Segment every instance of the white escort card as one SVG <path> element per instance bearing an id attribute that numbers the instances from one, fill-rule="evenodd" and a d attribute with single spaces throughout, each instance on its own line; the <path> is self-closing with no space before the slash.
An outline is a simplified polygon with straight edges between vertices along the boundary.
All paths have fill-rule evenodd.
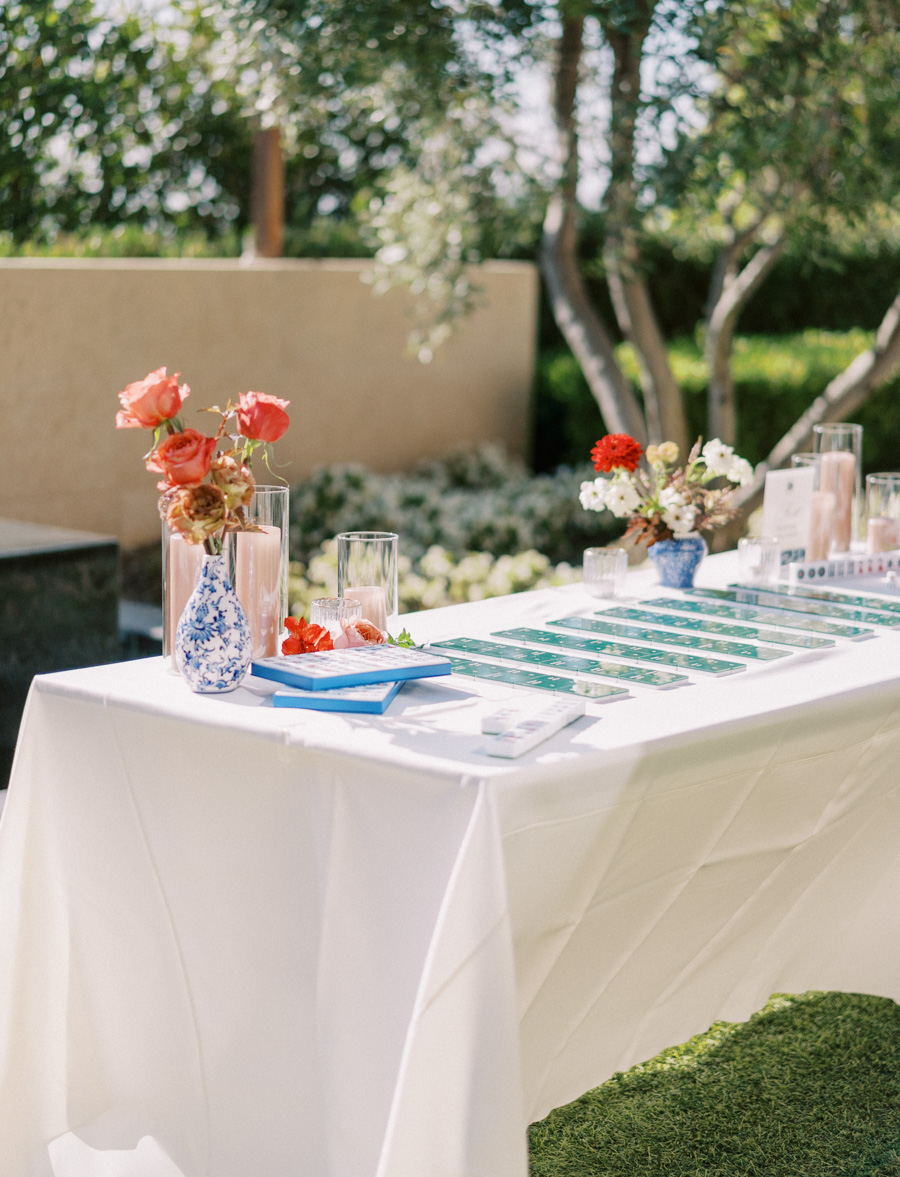
<path id="1" fill-rule="evenodd" d="M 813 496 L 816 470 L 812 467 L 770 471 L 766 475 L 764 495 L 762 527 L 761 534 L 763 538 L 778 539 L 781 551 L 780 562 L 783 567 L 806 558 L 812 520 Z"/>

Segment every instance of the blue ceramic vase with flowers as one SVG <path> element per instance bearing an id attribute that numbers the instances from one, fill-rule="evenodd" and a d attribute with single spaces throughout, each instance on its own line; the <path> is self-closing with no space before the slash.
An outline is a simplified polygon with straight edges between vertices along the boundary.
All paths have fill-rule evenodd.
<path id="1" fill-rule="evenodd" d="M 667 587 L 684 589 L 692 587 L 696 571 L 708 550 L 705 540 L 699 535 L 690 535 L 685 537 L 660 540 L 649 546 L 648 554 L 656 569 L 660 584 Z"/>
<path id="2" fill-rule="evenodd" d="M 198 693 L 219 694 L 232 690 L 238 686 L 246 673 L 251 659 L 251 638 L 248 620 L 229 578 L 226 555 L 205 554 L 198 582 L 178 623 L 175 638 L 175 655 L 178 668 L 192 690 Z"/>

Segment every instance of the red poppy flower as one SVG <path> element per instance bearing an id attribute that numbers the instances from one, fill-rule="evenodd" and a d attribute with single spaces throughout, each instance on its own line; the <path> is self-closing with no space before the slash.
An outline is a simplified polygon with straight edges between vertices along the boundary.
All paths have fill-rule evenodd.
<path id="1" fill-rule="evenodd" d="M 334 650 L 331 634 L 326 628 L 316 624 L 307 624 L 304 618 L 286 617 L 285 624 L 291 634 L 282 642 L 282 654 L 287 655 Z"/>
<path id="2" fill-rule="evenodd" d="M 635 470 L 643 453 L 643 449 L 629 434 L 609 434 L 597 441 L 590 454 L 595 468 L 598 472 L 608 473 L 614 469 L 624 469 L 630 472 Z"/>

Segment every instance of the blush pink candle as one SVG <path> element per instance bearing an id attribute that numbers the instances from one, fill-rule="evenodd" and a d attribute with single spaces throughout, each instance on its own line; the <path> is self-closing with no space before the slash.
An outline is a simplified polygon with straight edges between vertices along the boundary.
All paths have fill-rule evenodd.
<path id="1" fill-rule="evenodd" d="M 387 599 L 384 587 L 371 585 L 369 586 L 348 586 L 344 588 L 342 595 L 346 598 L 358 600 L 362 606 L 361 613 L 362 617 L 370 621 L 379 629 L 383 631 L 387 631 Z"/>
<path id="2" fill-rule="evenodd" d="M 187 543 L 179 533 L 170 533 L 168 537 L 166 605 L 165 643 L 164 656 L 168 657 L 173 653 L 176 629 L 186 605 L 195 587 L 203 564 L 204 548 L 203 543 Z"/>
<path id="3" fill-rule="evenodd" d="M 276 654 L 281 621 L 280 606 L 281 529 L 273 525 L 261 525 L 260 531 L 244 531 L 235 533 L 235 589 L 250 624 L 252 657 L 268 657 Z"/>
<path id="4" fill-rule="evenodd" d="M 900 546 L 900 520 L 886 517 L 872 517 L 867 520 L 867 554 L 873 554 L 897 550 Z"/>
<path id="5" fill-rule="evenodd" d="M 836 497 L 834 493 L 826 491 L 814 491 L 812 495 L 809 534 L 806 556 L 807 561 L 823 560 L 828 557 L 832 540 Z"/>
<path id="6" fill-rule="evenodd" d="M 820 491 L 832 492 L 835 496 L 834 532 L 833 536 L 835 548 L 839 553 L 849 551 L 851 542 L 853 501 L 856 488 L 856 459 L 852 452 L 835 450 L 821 453 L 819 480 Z"/>

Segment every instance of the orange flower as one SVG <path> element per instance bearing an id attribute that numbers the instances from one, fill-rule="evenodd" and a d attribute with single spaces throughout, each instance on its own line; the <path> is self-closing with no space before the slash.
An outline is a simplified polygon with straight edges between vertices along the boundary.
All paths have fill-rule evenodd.
<path id="1" fill-rule="evenodd" d="M 238 426 L 241 434 L 248 439 L 269 442 L 277 441 L 286 431 L 290 423 L 286 409 L 290 402 L 264 393 L 249 391 L 240 395 L 237 416 Z"/>
<path id="2" fill-rule="evenodd" d="M 282 647 L 282 654 L 287 655 L 334 650 L 333 642 L 329 631 L 324 627 L 314 624 L 307 624 L 304 618 L 298 619 L 290 616 L 285 619 L 285 624 L 291 635 L 283 640 Z"/>
<path id="3" fill-rule="evenodd" d="M 155 428 L 176 415 L 190 392 L 188 384 L 178 386 L 179 372 L 170 377 L 166 376 L 166 368 L 162 367 L 148 374 L 143 380 L 131 383 L 118 396 L 123 407 L 116 417 L 116 428 Z"/>
<path id="4" fill-rule="evenodd" d="M 146 464 L 147 470 L 163 473 L 169 484 L 198 487 L 209 472 L 211 460 L 217 444 L 217 440 L 189 428 L 182 432 L 173 434 L 166 438 L 149 457 Z"/>
<path id="5" fill-rule="evenodd" d="M 628 434 L 609 434 L 598 440 L 591 452 L 591 458 L 597 471 L 607 473 L 614 469 L 623 469 L 632 472 L 636 469 L 643 452 L 642 447 Z"/>

